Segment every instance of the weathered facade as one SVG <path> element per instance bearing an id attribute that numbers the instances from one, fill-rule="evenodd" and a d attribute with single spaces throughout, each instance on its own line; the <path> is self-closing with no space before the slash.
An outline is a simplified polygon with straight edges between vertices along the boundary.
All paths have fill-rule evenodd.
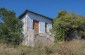
<path id="1" fill-rule="evenodd" d="M 22 20 L 23 23 L 22 30 L 23 28 L 22 32 L 24 35 L 24 39 L 23 43 L 24 45 L 33 46 L 35 45 L 34 42 L 35 35 L 34 37 L 35 33 L 39 33 L 37 34 L 42 33 L 50 33 L 50 29 L 52 29 L 52 19 L 51 19 L 47 17 L 36 13 L 28 10 L 27 10 L 22 14 L 21 15 L 19 18 Z"/>

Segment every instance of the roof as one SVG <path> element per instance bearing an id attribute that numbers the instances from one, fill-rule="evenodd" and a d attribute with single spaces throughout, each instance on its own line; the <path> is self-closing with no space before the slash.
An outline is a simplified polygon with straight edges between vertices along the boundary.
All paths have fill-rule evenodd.
<path id="1" fill-rule="evenodd" d="M 21 18 L 27 13 L 30 12 L 37 15 L 47 18 L 51 20 L 53 20 L 53 19 L 40 14 L 34 12 L 29 10 L 25 10 L 18 18 L 22 19 Z"/>

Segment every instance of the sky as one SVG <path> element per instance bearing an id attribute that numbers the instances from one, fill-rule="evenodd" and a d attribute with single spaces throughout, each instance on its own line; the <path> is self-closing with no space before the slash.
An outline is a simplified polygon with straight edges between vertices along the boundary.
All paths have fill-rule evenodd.
<path id="1" fill-rule="evenodd" d="M 11 10 L 15 12 L 17 17 L 21 14 L 27 9 L 37 13 L 40 14 L 44 15 L 51 18 L 55 18 L 57 15 L 59 11 L 64 10 L 75 13 L 80 15 L 85 16 L 85 0 L 0 0 L 0 8 L 7 8 L 5 9 Z"/>

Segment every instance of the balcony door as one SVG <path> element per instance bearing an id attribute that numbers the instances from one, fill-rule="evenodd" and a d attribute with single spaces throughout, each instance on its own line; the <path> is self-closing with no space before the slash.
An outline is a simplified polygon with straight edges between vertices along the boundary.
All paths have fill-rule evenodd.
<path id="1" fill-rule="evenodd" d="M 35 20 L 33 20 L 33 27 L 34 31 L 38 33 L 39 31 L 39 21 Z"/>

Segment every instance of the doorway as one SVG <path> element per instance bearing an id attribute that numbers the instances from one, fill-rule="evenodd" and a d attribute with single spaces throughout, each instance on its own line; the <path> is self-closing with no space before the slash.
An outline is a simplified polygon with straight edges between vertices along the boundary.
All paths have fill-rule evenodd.
<path id="1" fill-rule="evenodd" d="M 33 27 L 34 31 L 38 33 L 39 31 L 39 21 L 35 20 L 33 20 Z"/>

